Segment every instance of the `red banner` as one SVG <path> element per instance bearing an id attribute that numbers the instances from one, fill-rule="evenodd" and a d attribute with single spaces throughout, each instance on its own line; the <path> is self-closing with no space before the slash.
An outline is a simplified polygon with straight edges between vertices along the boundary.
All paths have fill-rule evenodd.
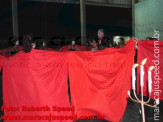
<path id="1" fill-rule="evenodd" d="M 4 56 L 1 56 L 0 54 L 0 72 L 3 65 L 4 60 Z"/>
<path id="2" fill-rule="evenodd" d="M 126 108 L 128 95 L 127 92 L 131 87 L 131 70 L 134 63 L 135 47 L 135 42 L 131 39 L 124 48 L 120 49 L 110 48 L 96 52 L 79 52 L 77 51 L 73 52 L 69 52 L 68 57 L 70 85 L 71 97 L 72 103 L 75 107 L 75 112 L 78 116 L 87 115 L 104 115 L 106 120 L 113 121 L 118 121 L 122 120 L 124 113 Z"/>
<path id="3" fill-rule="evenodd" d="M 35 122 L 39 121 L 49 122 L 49 120 L 53 121 L 55 120 L 56 122 L 62 119 L 62 121 L 67 122 L 73 121 L 71 119 L 66 120 L 61 116 L 72 116 L 72 111 L 62 108 L 65 107 L 70 107 L 68 95 L 67 74 L 67 65 L 65 61 L 67 53 L 48 51 L 37 50 L 33 50 L 29 53 L 20 52 L 12 57 L 6 58 L 4 63 L 3 70 L 3 96 L 4 108 L 3 106 L 5 116 L 15 117 L 4 122 L 16 121 L 19 120 L 22 122 L 26 121 L 27 122 Z M 1 109 L 2 111 L 2 106 Z"/>
<path id="4" fill-rule="evenodd" d="M 152 71 L 152 99 L 158 99 L 163 100 L 163 95 L 161 91 L 163 91 L 163 58 L 163 41 L 153 41 L 145 40 L 143 41 L 139 41 L 138 44 L 138 64 L 141 65 L 142 60 L 146 58 L 147 58 L 147 61 L 145 65 L 144 66 L 145 73 L 144 78 L 144 85 L 143 90 L 144 96 L 148 96 L 148 71 L 150 66 L 154 66 L 155 67 Z M 140 67 L 138 67 L 137 72 L 138 70 L 137 77 L 137 86 L 138 92 L 140 95 Z"/>

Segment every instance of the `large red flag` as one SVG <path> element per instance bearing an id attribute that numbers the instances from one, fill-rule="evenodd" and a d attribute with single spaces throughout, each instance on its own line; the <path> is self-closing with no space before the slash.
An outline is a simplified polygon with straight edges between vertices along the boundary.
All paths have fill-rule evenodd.
<path id="1" fill-rule="evenodd" d="M 118 121 L 122 120 L 124 113 L 126 108 L 128 95 L 127 92 L 131 87 L 131 73 L 132 67 L 134 63 L 135 47 L 135 42 L 131 39 L 123 49 L 110 48 L 97 52 L 69 52 L 68 57 L 69 69 L 70 87 L 72 103 L 75 107 L 75 112 L 78 116 L 99 115 L 97 114 L 104 115 L 106 120 L 113 121 Z"/>
<path id="2" fill-rule="evenodd" d="M 4 60 L 4 56 L 1 56 L 0 54 L 0 72 L 3 65 Z"/>
<path id="3" fill-rule="evenodd" d="M 69 108 L 65 109 L 64 107 L 70 107 L 68 95 L 67 76 L 67 65 L 65 61 L 66 59 L 66 53 L 50 51 L 33 50 L 29 53 L 20 52 L 15 55 L 6 59 L 4 63 L 3 72 L 3 94 L 4 106 L 1 108 L 11 107 L 15 108 L 14 111 L 9 109 L 5 109 L 4 114 L 6 118 L 6 116 L 13 117 L 12 120 L 6 120 L 5 122 L 15 121 L 19 120 L 29 122 L 35 122 L 39 121 L 48 122 L 49 120 L 53 121 L 55 120 L 56 122 L 62 119 L 65 122 L 71 122 L 72 116 L 71 117 L 73 108 Z M 63 119 L 63 116 L 68 116 L 67 120 Z M 61 112 L 55 111 L 61 109 Z"/>
<path id="4" fill-rule="evenodd" d="M 163 95 L 161 91 L 163 91 L 163 41 L 153 41 L 145 40 L 143 41 L 139 41 L 138 44 L 138 64 L 141 64 L 142 60 L 146 58 L 147 58 L 147 61 L 145 65 L 144 66 L 145 73 L 144 78 L 144 83 L 143 92 L 144 96 L 148 96 L 148 70 L 150 66 L 154 66 L 156 68 L 152 70 L 152 90 L 153 88 L 152 95 L 152 99 L 158 99 L 163 100 Z M 137 81 L 137 86 L 138 92 L 140 95 L 140 67 L 138 67 L 137 72 L 138 70 Z"/>

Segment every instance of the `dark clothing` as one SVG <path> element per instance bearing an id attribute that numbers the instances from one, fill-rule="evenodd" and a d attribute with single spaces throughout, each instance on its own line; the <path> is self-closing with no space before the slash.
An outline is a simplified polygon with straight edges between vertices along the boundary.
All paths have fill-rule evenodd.
<path id="1" fill-rule="evenodd" d="M 113 47 L 113 43 L 108 37 L 104 37 L 104 38 L 100 40 L 101 39 L 97 39 L 98 44 L 98 48 L 101 49 L 99 50 L 111 47 Z"/>

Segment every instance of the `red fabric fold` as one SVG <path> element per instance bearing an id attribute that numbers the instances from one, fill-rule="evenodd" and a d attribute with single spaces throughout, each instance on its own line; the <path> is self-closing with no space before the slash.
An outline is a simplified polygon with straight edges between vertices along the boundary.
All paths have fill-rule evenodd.
<path id="1" fill-rule="evenodd" d="M 143 92 L 144 96 L 148 96 L 148 70 L 150 66 L 155 66 L 155 69 L 152 70 L 152 89 L 153 89 L 151 98 L 155 100 L 156 99 L 158 99 L 163 100 L 163 95 L 161 91 L 163 91 L 163 58 L 163 41 L 155 41 L 143 40 L 138 42 L 138 64 L 142 65 L 141 64 L 141 63 L 143 60 L 143 59 L 147 58 L 147 61 L 145 65 L 144 66 L 145 75 L 144 76 L 144 83 Z M 140 94 L 140 67 L 138 67 L 137 72 L 137 90 L 138 94 Z"/>
<path id="2" fill-rule="evenodd" d="M 131 87 L 131 73 L 132 67 L 134 63 L 135 47 L 135 42 L 131 39 L 126 45 L 123 49 L 110 48 L 96 52 L 69 52 L 68 58 L 70 85 L 72 103 L 75 107 L 75 112 L 78 116 L 87 115 L 97 115 L 99 114 L 104 115 L 106 120 L 111 121 L 118 121 L 122 120 L 124 113 L 126 108 L 128 95 L 127 92 Z"/>
<path id="3" fill-rule="evenodd" d="M 52 108 L 55 106 L 60 107 L 70 107 L 68 95 L 67 76 L 67 65 L 65 61 L 67 53 L 48 51 L 37 50 L 33 50 L 29 53 L 19 52 L 13 56 L 6 59 L 4 64 L 3 71 L 3 94 L 4 106 L 18 107 L 20 111 L 4 111 L 5 116 L 6 115 L 15 115 L 19 116 L 28 115 L 38 115 L 44 116 L 52 114 L 51 115 L 51 116 L 56 115 L 64 115 L 68 116 L 73 114 L 72 113 L 71 111 L 63 111 L 59 112 L 55 111 L 54 112 Z M 22 106 L 32 107 L 31 106 L 37 107 L 41 107 L 46 106 L 50 107 L 50 111 L 24 111 L 22 110 Z M 26 120 L 26 121 L 27 122 L 35 122 L 39 121 L 40 122 L 41 120 Z M 12 121 L 13 122 L 18 120 L 7 120 L 4 122 L 8 122 Z M 62 120 L 65 122 L 72 122 L 72 120 Z M 42 120 L 45 122 L 50 120 Z M 21 120 L 19 121 L 24 122 L 25 120 Z"/>
<path id="4" fill-rule="evenodd" d="M 0 54 L 0 71 L 1 71 L 4 61 L 4 56 L 1 56 Z"/>

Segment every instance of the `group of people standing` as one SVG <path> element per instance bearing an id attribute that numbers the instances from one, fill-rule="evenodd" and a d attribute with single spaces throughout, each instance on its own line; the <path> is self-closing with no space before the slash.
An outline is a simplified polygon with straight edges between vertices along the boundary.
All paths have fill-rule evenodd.
<path id="1" fill-rule="evenodd" d="M 106 38 L 105 33 L 103 29 L 99 29 L 97 33 L 97 37 L 96 38 L 92 40 L 92 44 L 91 48 L 87 47 L 86 47 L 82 49 L 78 48 L 75 44 L 75 41 L 72 41 L 72 44 L 69 46 L 69 50 L 72 51 L 81 51 L 85 50 L 90 51 L 97 51 L 102 50 L 108 48 L 123 48 L 125 45 L 124 40 L 123 38 L 119 38 L 119 41 L 117 45 L 114 44 L 112 40 L 110 40 L 107 36 Z"/>
<path id="2" fill-rule="evenodd" d="M 119 43 L 115 46 L 111 40 L 107 37 L 106 38 L 105 33 L 103 29 L 99 29 L 97 33 L 97 37 L 96 38 L 92 40 L 92 42 L 91 46 L 85 46 L 87 47 L 76 45 L 74 40 L 72 43 L 66 47 L 68 51 L 97 51 L 102 50 L 108 48 L 123 48 L 125 44 L 124 43 L 124 39 L 122 38 L 121 37 Z M 22 40 L 22 46 L 20 46 L 19 41 L 15 39 L 16 40 L 11 40 L 14 42 L 14 46 L 11 47 L 3 50 L 1 51 L 0 52 L 1 55 L 10 56 L 15 54 L 20 51 L 23 51 L 27 53 L 31 51 L 32 49 L 36 49 L 52 51 L 54 49 L 49 48 L 46 46 L 46 42 L 40 39 L 36 40 L 36 41 L 34 40 L 32 35 L 25 35 Z M 62 48 L 58 51 L 62 51 L 63 48 Z"/>

